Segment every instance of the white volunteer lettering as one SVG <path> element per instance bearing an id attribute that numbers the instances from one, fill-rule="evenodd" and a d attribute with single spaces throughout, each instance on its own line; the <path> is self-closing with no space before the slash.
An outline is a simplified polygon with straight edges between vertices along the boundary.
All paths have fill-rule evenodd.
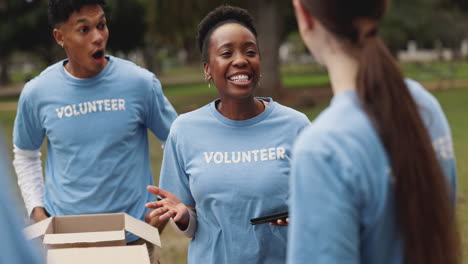
<path id="1" fill-rule="evenodd" d="M 87 104 L 85 103 L 79 103 L 79 109 L 81 114 L 87 114 L 88 108 L 87 109 Z"/>
<path id="2" fill-rule="evenodd" d="M 275 152 L 275 148 L 269 148 L 268 151 L 269 157 L 268 155 L 269 160 L 274 160 L 276 159 Z"/>
<path id="3" fill-rule="evenodd" d="M 282 147 L 278 147 L 277 150 L 277 158 L 280 159 L 285 159 L 285 152 L 286 152 L 284 148 Z"/>
<path id="4" fill-rule="evenodd" d="M 239 163 L 241 159 L 241 154 L 242 153 L 238 152 L 232 152 L 232 162 L 235 163 Z M 237 153 L 237 157 L 236 159 L 235 155 Z"/>
<path id="5" fill-rule="evenodd" d="M 119 109 L 120 110 L 126 110 L 125 107 L 125 100 L 123 99 L 118 99 Z"/>
<path id="6" fill-rule="evenodd" d="M 99 113 L 100 111 L 101 113 L 102 109 L 103 100 L 97 100 L 96 102 L 98 105 Z"/>
<path id="7" fill-rule="evenodd" d="M 97 106 L 95 101 L 91 102 L 87 102 L 90 114 L 92 112 L 94 112 L 92 113 L 97 112 Z"/>
<path id="8" fill-rule="evenodd" d="M 118 111 L 117 100 L 118 99 L 111 99 L 111 105 L 112 111 Z"/>
<path id="9" fill-rule="evenodd" d="M 71 106 L 69 105 L 65 107 L 65 116 L 67 117 L 71 117 L 73 115 L 73 111 Z"/>
<path id="10" fill-rule="evenodd" d="M 223 160 L 223 156 L 221 152 L 216 152 L 214 155 L 214 162 L 218 164 L 220 164 Z"/>
<path id="11" fill-rule="evenodd" d="M 275 148 L 267 148 L 256 150 L 243 151 L 231 152 L 205 152 L 203 153 L 206 164 L 210 164 L 212 161 L 217 164 L 232 164 L 245 163 L 266 161 L 284 159 L 286 159 L 285 154 L 286 152 L 284 147 L 277 147 Z"/>
<path id="12" fill-rule="evenodd" d="M 242 162 L 251 162 L 251 158 L 250 151 L 246 152 L 242 152 Z"/>
<path id="13" fill-rule="evenodd" d="M 268 160 L 267 155 L 267 149 L 262 149 L 260 150 L 261 156 L 261 160 L 264 161 Z"/>
<path id="14" fill-rule="evenodd" d="M 56 111 L 59 118 L 61 119 L 63 115 L 64 108 L 62 107 L 60 108 L 56 108 Z"/>
<path id="15" fill-rule="evenodd" d="M 256 162 L 258 160 L 258 156 L 257 155 L 259 151 L 260 150 L 253 150 L 251 151 L 254 155 L 254 161 Z"/>
<path id="16" fill-rule="evenodd" d="M 210 152 L 208 157 L 207 152 L 204 152 L 205 159 L 206 163 L 210 163 L 210 162 L 213 157 L 213 152 Z"/>
<path id="17" fill-rule="evenodd" d="M 126 111 L 126 103 L 125 99 L 104 99 L 102 100 L 98 100 L 86 102 L 81 102 L 81 103 L 62 106 L 55 109 L 56 112 L 59 119 L 61 119 L 64 117 L 69 117 L 89 114 L 98 112 L 109 111 Z"/>
<path id="18" fill-rule="evenodd" d="M 105 107 L 105 111 L 111 111 L 110 104 L 110 100 L 109 99 L 105 99 L 104 101 Z"/>
<path id="19" fill-rule="evenodd" d="M 75 115 L 76 116 L 81 114 L 76 110 L 76 105 L 74 105 L 76 104 L 72 105 L 73 111 L 73 115 Z"/>
<path id="20" fill-rule="evenodd" d="M 433 146 L 437 154 L 438 154 L 441 159 L 445 160 L 449 160 L 454 158 L 454 151 L 451 136 L 449 135 L 445 135 L 434 140 L 433 142 Z"/>
<path id="21" fill-rule="evenodd" d="M 224 162 L 227 163 L 231 163 L 231 160 L 229 160 L 228 153 L 229 152 L 224 152 Z"/>

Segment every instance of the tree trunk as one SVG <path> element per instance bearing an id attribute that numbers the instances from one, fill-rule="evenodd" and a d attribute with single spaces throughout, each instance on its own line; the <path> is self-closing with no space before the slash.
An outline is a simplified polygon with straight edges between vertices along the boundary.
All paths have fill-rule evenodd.
<path id="1" fill-rule="evenodd" d="M 257 26 L 258 36 L 258 41 L 260 45 L 261 67 L 261 80 L 258 88 L 256 94 L 260 96 L 267 96 L 277 98 L 281 96 L 283 90 L 281 80 L 280 65 L 279 54 L 280 40 L 282 28 L 280 10 L 280 3 L 276 0 L 258 0 L 250 2 L 251 11 L 253 11 Z"/>
<path id="2" fill-rule="evenodd" d="M 0 85 L 10 84 L 9 71 L 9 67 L 10 59 L 9 55 L 3 54 L 4 55 L 0 55 Z"/>
<path id="3" fill-rule="evenodd" d="M 154 37 L 147 33 L 147 36 L 145 36 L 145 44 L 143 48 L 143 59 L 145 63 L 145 68 L 150 71 L 156 74 L 160 72 L 161 68 L 156 62 L 156 56 L 155 43 L 157 43 L 154 38 Z"/>

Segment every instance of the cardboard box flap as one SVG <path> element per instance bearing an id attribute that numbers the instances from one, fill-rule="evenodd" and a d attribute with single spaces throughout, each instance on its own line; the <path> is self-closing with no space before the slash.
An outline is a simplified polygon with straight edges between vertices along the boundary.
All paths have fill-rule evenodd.
<path id="1" fill-rule="evenodd" d="M 54 226 L 54 233 L 71 233 L 92 232 L 113 231 L 120 230 L 124 230 L 124 213 L 116 213 L 112 214 L 103 214 L 81 215 L 75 215 L 63 216 L 55 217 Z"/>
<path id="2" fill-rule="evenodd" d="M 82 263 L 91 264 L 130 264 L 128 263 L 137 264 L 150 264 L 150 261 L 146 245 L 139 245 L 135 246 L 127 246 L 105 247 L 78 248 L 58 249 L 52 249 L 47 252 L 47 263 L 50 264 L 84 264 Z"/>
<path id="3" fill-rule="evenodd" d="M 159 233 L 158 229 L 127 214 L 125 214 L 125 229 L 129 232 L 155 245 L 161 248 L 161 245 Z"/>
<path id="4" fill-rule="evenodd" d="M 46 245 L 69 244 L 80 243 L 94 243 L 106 241 L 125 241 L 125 233 L 122 229 L 121 231 L 116 231 L 94 232 L 76 233 L 54 234 L 48 234 L 44 235 L 43 243 Z"/>
<path id="5" fill-rule="evenodd" d="M 49 229 L 52 228 L 51 222 L 53 221 L 53 217 L 49 217 L 49 218 L 43 220 L 37 223 L 30 225 L 23 229 L 23 231 L 27 239 L 34 239 L 39 237 L 47 233 L 48 233 Z"/>

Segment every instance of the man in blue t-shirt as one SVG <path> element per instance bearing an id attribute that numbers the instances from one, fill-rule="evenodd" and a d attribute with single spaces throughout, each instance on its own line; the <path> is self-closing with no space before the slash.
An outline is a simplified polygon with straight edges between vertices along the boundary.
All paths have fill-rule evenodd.
<path id="1" fill-rule="evenodd" d="M 26 84 L 20 97 L 14 131 L 15 167 L 28 212 L 37 222 L 51 215 L 68 215 L 125 212 L 143 221 L 149 210 L 144 207 L 145 203 L 154 200 L 153 196 L 145 191 L 146 186 L 153 184 L 149 155 L 147 130 L 149 129 L 162 141 L 166 140 L 171 125 L 177 114 L 162 92 L 160 83 L 152 73 L 129 62 L 105 54 L 108 32 L 104 10 L 105 0 L 87 1 L 71 1 L 49 0 L 49 14 L 54 27 L 53 34 L 56 41 L 65 51 L 68 58 L 49 67 L 38 76 Z M 46 179 L 44 188 L 39 149 L 47 137 Z M 127 242 L 134 242 L 138 237 L 128 235 Z"/>

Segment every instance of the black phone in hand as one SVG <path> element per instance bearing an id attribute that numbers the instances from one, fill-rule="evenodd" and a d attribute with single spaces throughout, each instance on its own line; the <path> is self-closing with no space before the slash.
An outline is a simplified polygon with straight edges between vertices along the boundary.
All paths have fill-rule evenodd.
<path id="1" fill-rule="evenodd" d="M 250 219 L 251 224 L 254 225 L 263 223 L 276 222 L 276 221 L 282 219 L 280 220 L 286 221 L 286 218 L 288 218 L 288 212 L 280 212 L 282 213 L 277 213 L 269 215 L 262 216 L 257 218 L 254 218 Z"/>

